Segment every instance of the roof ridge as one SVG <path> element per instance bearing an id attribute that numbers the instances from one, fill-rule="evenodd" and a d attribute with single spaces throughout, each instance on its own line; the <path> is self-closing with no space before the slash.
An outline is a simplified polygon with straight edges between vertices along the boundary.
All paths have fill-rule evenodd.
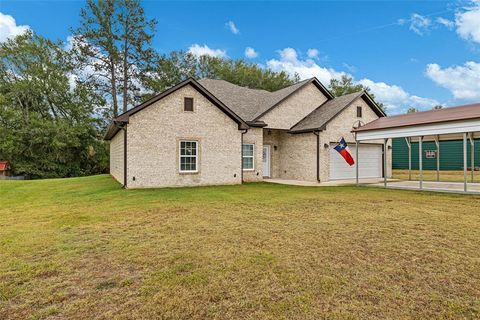
<path id="1" fill-rule="evenodd" d="M 311 81 L 315 78 L 313 77 L 311 78 L 305 79 L 292 84 L 277 90 L 273 91 L 269 92 L 271 93 L 274 93 L 291 87 L 305 82 Z"/>
<path id="2" fill-rule="evenodd" d="M 269 91 L 264 89 L 252 88 L 244 86 L 239 85 L 223 79 L 204 78 L 198 81 L 201 83 L 202 80 L 204 80 L 221 81 L 227 83 L 230 85 L 238 87 L 244 89 L 249 90 L 260 91 L 258 92 L 272 93 L 276 91 Z M 278 89 L 281 90 L 283 89 Z"/>
<path id="3" fill-rule="evenodd" d="M 441 112 L 446 110 L 451 109 L 466 107 L 470 107 L 475 106 L 480 104 L 478 103 L 472 103 L 470 104 L 461 105 L 455 106 L 449 106 L 443 107 L 443 105 L 441 109 L 435 109 L 420 111 L 410 113 L 402 114 L 398 114 L 390 116 L 389 117 L 389 118 L 393 118 L 401 116 L 420 114 L 430 113 L 435 112 Z"/>
<path id="4" fill-rule="evenodd" d="M 358 94 L 362 94 L 367 91 L 365 89 L 361 89 L 361 90 L 345 94 L 342 95 L 337 97 L 334 97 L 334 99 L 342 97 L 346 97 L 346 96 Z"/>

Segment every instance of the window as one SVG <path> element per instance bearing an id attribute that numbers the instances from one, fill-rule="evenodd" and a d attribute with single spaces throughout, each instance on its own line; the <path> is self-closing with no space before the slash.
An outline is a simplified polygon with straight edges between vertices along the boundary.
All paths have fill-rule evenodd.
<path id="1" fill-rule="evenodd" d="M 193 102 L 193 98 L 191 98 L 185 97 L 184 100 L 184 111 L 188 111 L 192 112 L 194 111 Z"/>
<path id="2" fill-rule="evenodd" d="M 243 164 L 243 170 L 254 170 L 254 145 L 252 144 L 243 144 L 242 156 Z"/>
<path id="3" fill-rule="evenodd" d="M 180 160 L 180 172 L 198 172 L 198 141 L 186 141 L 182 140 L 179 144 L 180 154 L 179 152 Z"/>
<path id="4" fill-rule="evenodd" d="M 362 116 L 362 108 L 361 106 L 357 106 L 357 117 L 361 118 Z"/>

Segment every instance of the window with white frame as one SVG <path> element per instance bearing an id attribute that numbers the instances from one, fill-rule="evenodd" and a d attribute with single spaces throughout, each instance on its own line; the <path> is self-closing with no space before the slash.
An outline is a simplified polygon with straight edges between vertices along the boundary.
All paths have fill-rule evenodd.
<path id="1" fill-rule="evenodd" d="M 198 172 L 198 141 L 182 140 L 179 143 L 179 172 Z"/>
<path id="2" fill-rule="evenodd" d="M 243 144 L 242 148 L 243 148 L 242 152 L 243 170 L 254 170 L 254 144 Z"/>

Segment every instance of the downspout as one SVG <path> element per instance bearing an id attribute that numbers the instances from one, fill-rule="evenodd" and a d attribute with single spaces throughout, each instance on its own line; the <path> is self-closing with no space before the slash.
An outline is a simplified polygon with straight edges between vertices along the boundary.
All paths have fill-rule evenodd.
<path id="1" fill-rule="evenodd" d="M 126 190 L 127 186 L 127 127 L 126 125 L 122 128 L 124 132 L 124 186 L 123 186 Z"/>
<path id="2" fill-rule="evenodd" d="M 316 168 L 317 182 L 320 182 L 320 170 L 319 166 L 320 154 L 320 144 L 319 131 L 313 131 L 313 134 L 316 135 Z"/>
<path id="3" fill-rule="evenodd" d="M 245 135 L 248 131 L 248 129 L 244 129 L 241 133 L 241 183 L 245 182 L 244 181 L 243 174 L 243 149 L 244 133 Z"/>

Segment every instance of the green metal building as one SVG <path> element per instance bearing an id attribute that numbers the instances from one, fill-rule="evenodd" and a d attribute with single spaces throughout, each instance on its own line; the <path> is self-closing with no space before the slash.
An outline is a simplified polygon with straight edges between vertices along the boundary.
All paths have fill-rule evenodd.
<path id="1" fill-rule="evenodd" d="M 463 140 L 452 140 L 450 141 L 440 141 L 440 170 L 463 170 Z M 408 169 L 408 146 L 404 138 L 394 138 L 392 145 L 392 165 L 393 169 Z M 436 170 L 437 159 L 436 158 L 436 146 L 434 141 L 422 142 L 423 154 L 423 169 L 428 170 Z M 411 142 L 412 158 L 412 170 L 418 170 L 419 168 L 418 142 Z M 475 139 L 474 153 L 475 155 L 475 167 L 480 167 L 480 139 Z M 470 157 L 471 147 L 470 140 L 467 143 L 467 165 L 469 169 L 471 166 L 471 161 Z"/>

